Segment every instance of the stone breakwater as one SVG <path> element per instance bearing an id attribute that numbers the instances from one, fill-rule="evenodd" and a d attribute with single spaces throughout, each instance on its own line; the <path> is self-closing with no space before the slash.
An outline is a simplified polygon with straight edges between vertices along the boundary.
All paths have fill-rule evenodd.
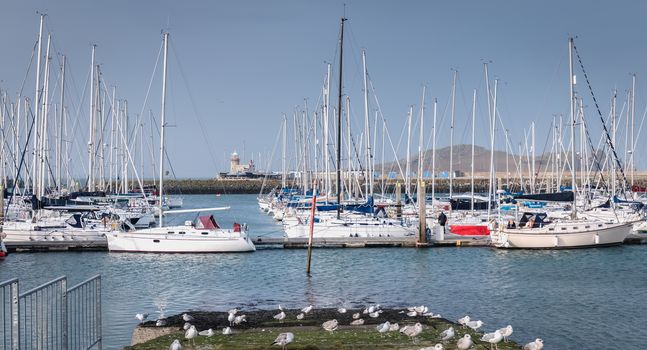
<path id="1" fill-rule="evenodd" d="M 261 179 L 180 179 L 176 180 L 165 180 L 164 185 L 165 193 L 172 194 L 253 194 L 266 193 L 274 188 L 278 188 L 282 185 L 280 180 L 272 179 L 265 180 Z M 468 178 L 457 178 L 453 180 L 453 193 L 466 193 L 471 192 L 471 180 Z M 380 181 L 375 181 L 374 190 L 377 193 L 381 193 L 384 186 L 384 193 L 394 193 L 397 180 L 389 180 L 384 184 Z M 474 191 L 478 193 L 487 192 L 489 187 L 489 179 L 479 178 L 474 180 Z M 449 179 L 436 179 L 435 188 L 435 193 L 449 193 Z M 427 194 L 432 192 L 432 186 L 430 178 L 425 180 Z M 647 179 L 640 179 L 634 183 L 639 186 L 647 186 Z M 505 179 L 499 178 L 495 189 L 506 185 Z M 516 183 L 511 183 L 512 190 L 516 191 L 520 186 Z M 402 193 L 405 192 L 403 181 L 399 181 L 402 185 Z M 563 181 L 563 185 L 569 186 L 571 182 Z M 412 185 L 414 188 L 416 183 L 414 179 Z M 147 181 L 146 184 L 153 184 Z M 360 184 L 362 188 L 364 184 Z"/>

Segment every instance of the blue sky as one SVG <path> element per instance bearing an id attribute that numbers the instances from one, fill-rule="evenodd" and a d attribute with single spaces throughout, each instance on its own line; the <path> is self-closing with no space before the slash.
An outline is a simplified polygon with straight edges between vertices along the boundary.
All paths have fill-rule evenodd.
<path id="1" fill-rule="evenodd" d="M 274 146 L 283 112 L 289 115 L 307 99 L 311 110 L 319 98 L 327 62 L 338 62 L 336 55 L 340 16 L 347 14 L 344 87 L 352 102 L 353 124 L 359 127 L 363 124 L 361 50 L 367 50 L 368 69 L 393 138 L 398 143 L 409 106 L 419 106 L 422 86 L 427 85 L 426 133 L 428 138 L 432 98 L 439 98 L 439 146 L 449 145 L 449 101 L 453 68 L 460 70 L 457 90 L 455 143 L 469 143 L 472 89 L 480 90 L 477 144 L 488 146 L 483 61 L 490 61 L 490 78 L 500 78 L 499 103 L 501 118 L 517 144 L 533 119 L 537 124 L 537 153 L 542 152 L 554 114 L 568 116 L 567 38 L 573 34 L 604 116 L 608 115 L 612 90 L 618 89 L 618 111 L 622 107 L 633 73 L 637 74 L 636 109 L 636 133 L 646 107 L 642 84 L 647 60 L 647 23 L 643 20 L 647 3 L 636 1 L 383 1 L 360 0 L 334 1 L 266 1 L 258 0 L 228 1 L 83 1 L 79 0 L 35 1 L 4 0 L 0 6 L 0 45 L 3 49 L 0 64 L 0 88 L 15 96 L 25 75 L 38 30 L 38 11 L 47 13 L 46 30 L 51 31 L 57 53 L 67 55 L 70 85 L 67 99 L 76 106 L 80 105 L 79 125 L 87 125 L 87 99 L 79 101 L 89 71 L 91 43 L 97 43 L 97 57 L 107 86 L 116 86 L 119 97 L 127 99 L 133 118 L 142 111 L 160 116 L 160 72 L 156 73 L 147 105 L 144 101 L 161 42 L 161 30 L 169 30 L 171 37 L 168 119 L 173 126 L 167 130 L 169 156 L 178 177 L 208 177 L 225 168 L 225 158 L 235 150 L 265 164 Z M 599 138 L 600 122 L 581 73 L 578 73 L 578 90 L 585 98 L 585 112 L 595 144 Z M 30 71 L 24 91 L 34 91 L 34 71 Z M 85 142 L 88 127 L 79 127 L 80 146 Z M 78 150 L 75 154 L 85 162 L 87 157 Z M 645 142 L 638 142 L 638 150 L 645 148 Z M 637 160 L 637 167 L 645 168 L 645 163 Z M 405 154 L 401 145 L 398 155 Z M 275 155 L 275 170 L 279 163 Z"/>

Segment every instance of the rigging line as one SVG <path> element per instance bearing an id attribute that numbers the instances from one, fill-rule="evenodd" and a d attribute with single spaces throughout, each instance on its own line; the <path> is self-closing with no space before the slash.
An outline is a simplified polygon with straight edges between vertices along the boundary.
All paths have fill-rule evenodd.
<path id="1" fill-rule="evenodd" d="M 23 91 L 30 71 L 32 66 L 34 57 L 36 53 L 35 52 L 37 48 L 38 43 L 37 39 L 34 45 L 28 66 L 22 81 L 21 84 L 18 94 L 18 96 L 22 96 Z"/>
<path id="2" fill-rule="evenodd" d="M 611 139 L 605 122 L 599 107 L 599 105 L 595 96 L 587 74 L 583 65 L 583 63 L 575 44 L 572 40 L 574 50 L 586 81 L 597 111 L 601 121 L 606 137 L 607 143 L 611 149 L 614 157 L 614 159 L 623 178 L 624 183 L 626 188 L 627 180 L 623 168 Z M 624 191 L 625 195 L 626 200 L 626 191 Z"/>
<path id="3" fill-rule="evenodd" d="M 158 53 L 153 70 L 152 71 L 144 101 L 142 104 L 142 107 L 139 114 L 139 118 L 136 124 L 137 125 L 141 124 L 144 113 L 144 109 L 146 108 L 148 99 L 149 98 L 155 74 L 156 73 L 159 62 L 164 45 L 164 44 L 162 40 Z M 134 142 L 134 138 L 133 140 L 129 140 L 127 143 L 130 147 L 131 143 L 130 141 Z"/>
<path id="4" fill-rule="evenodd" d="M 16 178 L 13 184 L 11 195 L 9 198 L 6 208 L 6 211 L 4 211 L 4 217 L 6 217 L 10 206 L 11 202 L 15 195 L 15 190 L 20 178 L 20 171 L 24 163 L 25 157 L 26 152 L 27 154 L 27 149 L 29 145 L 33 129 L 35 122 L 35 116 L 33 112 L 29 103 L 27 105 L 28 109 L 27 113 L 32 115 L 32 121 L 22 153 L 20 162 Z M 4 208 L 0 208 L 0 210 L 4 210 Z M 33 193 L 33 188 L 32 191 Z"/>
<path id="5" fill-rule="evenodd" d="M 188 82 L 181 63 L 173 44 L 172 44 L 171 49 L 172 51 L 177 63 L 179 72 L 188 94 L 189 99 L 191 103 L 191 106 L 198 122 L 200 126 L 200 130 L 203 137 L 207 146 L 207 150 L 212 160 L 214 165 L 218 163 L 213 153 L 213 149 L 210 144 L 207 136 L 206 131 L 207 130 L 199 113 L 197 107 L 193 94 L 188 84 Z"/>

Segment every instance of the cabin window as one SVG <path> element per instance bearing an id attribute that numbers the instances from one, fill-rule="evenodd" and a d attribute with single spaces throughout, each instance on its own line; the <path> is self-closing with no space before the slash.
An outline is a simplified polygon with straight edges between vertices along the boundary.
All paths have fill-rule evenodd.
<path id="1" fill-rule="evenodd" d="M 598 227 L 602 227 L 603 225 L 602 224 L 598 224 Z"/>
<path id="2" fill-rule="evenodd" d="M 578 229 L 578 227 L 576 226 L 574 227 L 572 228 L 574 229 Z"/>
<path id="3" fill-rule="evenodd" d="M 554 228 L 549 228 L 549 231 L 554 231 Z"/>
<path id="4" fill-rule="evenodd" d="M 179 233 L 178 231 L 178 234 L 182 234 L 182 235 L 186 233 L 184 231 L 180 231 Z"/>
<path id="5" fill-rule="evenodd" d="M 202 235 L 208 235 L 208 232 L 201 232 Z"/>
<path id="6" fill-rule="evenodd" d="M 168 231 L 167 234 L 174 234 L 174 231 Z"/>
<path id="7" fill-rule="evenodd" d="M 584 227 L 586 228 L 584 229 L 587 229 L 591 227 L 588 225 Z"/>
<path id="8" fill-rule="evenodd" d="M 152 241 L 155 243 L 159 243 L 161 241 L 156 239 Z"/>
<path id="9" fill-rule="evenodd" d="M 566 230 L 567 228 L 566 227 L 562 227 L 561 230 Z"/>

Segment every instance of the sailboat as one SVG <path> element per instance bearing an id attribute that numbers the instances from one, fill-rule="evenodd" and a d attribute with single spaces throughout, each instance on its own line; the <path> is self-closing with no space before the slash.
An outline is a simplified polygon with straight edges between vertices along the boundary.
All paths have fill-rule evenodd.
<path id="1" fill-rule="evenodd" d="M 231 252 L 246 252 L 255 251 L 255 246 L 247 234 L 245 224 L 234 223 L 232 230 L 220 228 L 213 215 L 200 216 L 194 221 L 186 221 L 184 225 L 172 226 L 163 226 L 164 214 L 173 214 L 197 212 L 206 212 L 228 210 L 230 207 L 194 209 L 167 211 L 162 210 L 163 201 L 158 201 L 160 215 L 158 227 L 134 231 L 114 231 L 106 234 L 109 252 L 148 252 L 171 253 L 208 253 Z M 160 145 L 160 175 L 159 197 L 163 199 L 164 151 L 165 110 L 167 67 L 168 41 L 169 33 L 164 32 L 164 57 Z"/>
<path id="2" fill-rule="evenodd" d="M 613 221 L 608 221 L 596 219 L 578 218 L 577 213 L 577 203 L 575 193 L 576 188 L 575 163 L 575 118 L 573 60 L 572 52 L 573 48 L 573 39 L 569 37 L 569 67 L 571 130 L 571 191 L 564 194 L 551 194 L 554 200 L 562 198 L 571 202 L 571 219 L 556 219 L 552 222 L 545 213 L 524 213 L 518 223 L 510 222 L 506 225 L 500 225 L 499 229 L 492 233 L 492 242 L 496 248 L 520 248 L 541 249 L 574 248 L 609 246 L 622 244 L 632 229 L 632 224 Z"/>

